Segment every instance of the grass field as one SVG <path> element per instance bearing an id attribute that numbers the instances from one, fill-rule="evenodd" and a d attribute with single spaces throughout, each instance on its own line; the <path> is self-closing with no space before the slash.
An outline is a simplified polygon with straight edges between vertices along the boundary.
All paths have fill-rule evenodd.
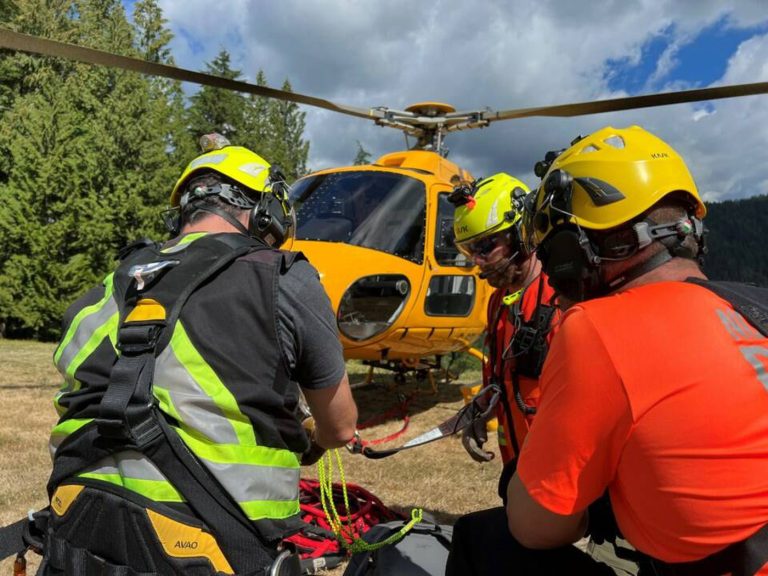
<path id="1" fill-rule="evenodd" d="M 31 510 L 47 505 L 45 485 L 51 469 L 47 448 L 48 434 L 57 418 L 51 401 L 61 381 L 52 364 L 53 345 L 0 339 L 0 388 L 4 400 L 0 404 L 0 526 L 18 519 Z M 390 507 L 406 513 L 413 507 L 420 507 L 444 523 L 451 523 L 463 513 L 497 504 L 496 483 L 500 469 L 499 458 L 487 464 L 477 464 L 468 457 L 457 438 L 450 438 L 376 461 L 342 452 L 345 479 L 371 491 Z M 438 383 L 438 394 L 433 394 L 428 384 L 409 377 L 404 385 L 394 388 L 389 374 L 376 372 L 373 385 L 354 389 L 362 423 L 374 419 L 398 404 L 398 392 L 411 397 L 408 408 L 411 419 L 407 430 L 392 443 L 380 444 L 382 448 L 398 445 L 450 417 L 463 404 L 460 386 L 479 381 L 479 372 L 465 373 L 459 381 Z M 361 433 L 364 439 L 382 438 L 401 429 L 404 422 L 397 418 L 368 428 Z M 353 385 L 362 384 L 366 368 L 350 362 L 348 367 Z M 0 562 L 0 574 L 12 574 L 10 561 Z M 305 467 L 302 476 L 308 478 L 316 478 L 315 467 Z M 342 574 L 339 568 L 328 572 L 328 576 Z M 495 439 L 491 439 L 490 448 L 497 451 Z"/>

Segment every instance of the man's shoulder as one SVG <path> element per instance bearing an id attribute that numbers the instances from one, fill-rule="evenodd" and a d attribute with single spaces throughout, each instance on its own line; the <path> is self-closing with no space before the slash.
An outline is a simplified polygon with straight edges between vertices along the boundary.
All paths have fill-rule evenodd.
<path id="1" fill-rule="evenodd" d="M 698 314 L 705 310 L 713 309 L 724 301 L 713 292 L 695 284 L 682 281 L 665 281 L 646 284 L 621 291 L 611 295 L 578 303 L 568 309 L 564 316 L 564 322 L 588 321 L 596 326 L 621 324 L 630 326 L 636 324 L 636 320 L 651 317 L 671 322 L 682 320 L 689 314 Z"/>

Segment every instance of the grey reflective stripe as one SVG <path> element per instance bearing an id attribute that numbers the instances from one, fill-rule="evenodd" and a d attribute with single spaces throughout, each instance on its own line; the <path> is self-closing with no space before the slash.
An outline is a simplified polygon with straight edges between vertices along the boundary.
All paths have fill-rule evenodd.
<path id="1" fill-rule="evenodd" d="M 260 500 L 287 501 L 297 500 L 299 496 L 298 489 L 301 469 L 242 464 L 229 464 L 215 463 L 201 458 L 205 465 L 238 503 Z"/>
<path id="2" fill-rule="evenodd" d="M 741 352 L 745 358 L 752 366 L 755 370 L 758 378 L 765 388 L 768 391 L 768 375 L 765 368 L 765 361 L 768 360 L 768 347 L 759 345 L 749 346 L 739 346 Z"/>
<path id="3" fill-rule="evenodd" d="M 108 474 L 118 474 L 124 478 L 130 478 L 144 480 L 163 481 L 167 481 L 165 477 L 155 465 L 147 458 L 137 451 L 125 451 L 107 457 L 97 462 L 97 463 L 83 471 L 83 473 Z"/>
<path id="4" fill-rule="evenodd" d="M 192 377 L 182 364 L 177 360 L 170 343 L 156 359 L 154 384 L 167 390 L 174 407 L 182 422 L 203 434 L 214 443 L 227 444 L 239 444 L 239 440 L 231 423 L 223 414 L 220 409 Z"/>
<path id="5" fill-rule="evenodd" d="M 734 310 L 725 310 L 717 309 L 716 312 L 721 321 L 733 339 L 737 341 L 758 339 L 762 337 L 739 313 Z"/>
<path id="6" fill-rule="evenodd" d="M 84 318 L 77 327 L 74 335 L 60 356 L 57 367 L 62 374 L 66 373 L 67 368 L 78 353 L 82 349 L 92 336 L 95 331 L 109 320 L 113 315 L 117 313 L 118 308 L 113 296 L 109 298 L 100 309 Z"/>

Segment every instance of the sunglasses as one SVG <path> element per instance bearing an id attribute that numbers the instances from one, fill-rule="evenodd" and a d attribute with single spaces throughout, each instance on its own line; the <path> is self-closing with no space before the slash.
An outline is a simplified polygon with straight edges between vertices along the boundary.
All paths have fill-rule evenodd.
<path id="1" fill-rule="evenodd" d="M 473 241 L 464 243 L 456 247 L 467 257 L 487 257 L 494 249 L 505 241 L 506 234 L 496 234 Z"/>

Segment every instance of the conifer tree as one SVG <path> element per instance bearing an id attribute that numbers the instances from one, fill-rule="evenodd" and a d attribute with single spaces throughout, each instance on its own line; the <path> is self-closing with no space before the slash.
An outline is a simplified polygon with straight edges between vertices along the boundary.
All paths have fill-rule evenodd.
<path id="1" fill-rule="evenodd" d="M 169 194 L 168 182 L 160 183 L 158 174 L 167 173 L 167 134 L 157 126 L 148 79 L 134 73 L 80 64 L 37 64 L 39 72 L 24 80 L 24 89 L 15 96 L 0 125 L 0 154 L 8 159 L 5 179 L 0 184 L 0 310 L 12 335 L 56 339 L 61 316 L 66 305 L 112 269 L 118 248 L 139 236 L 156 236 L 160 229 L 157 211 Z M 77 0 L 61 13 L 78 15 L 62 25 L 63 33 L 76 43 L 136 57 L 133 32 L 119 0 Z M 20 10 L 31 22 L 35 19 L 21 5 L 43 10 L 55 2 L 40 0 L 20 0 Z"/>
<path id="2" fill-rule="evenodd" d="M 156 184 L 169 190 L 185 165 L 197 152 L 193 136 L 188 128 L 184 94 L 179 81 L 158 77 L 149 77 L 149 82 L 153 116 L 152 123 L 160 133 L 164 133 L 166 138 L 166 147 L 169 160 L 163 168 L 163 172 L 156 175 Z M 135 29 L 135 44 L 140 57 L 150 62 L 169 65 L 176 65 L 169 47 L 173 35 L 167 27 L 157 0 L 138 0 L 134 6 L 133 20 Z"/>
<path id="3" fill-rule="evenodd" d="M 203 86 L 198 92 L 191 97 L 191 104 L 189 110 L 189 121 L 190 129 L 196 140 L 202 135 L 213 132 L 218 132 L 235 144 L 243 137 L 242 130 L 244 123 L 244 112 L 247 100 L 242 94 L 236 92 L 208 86 Z M 241 75 L 240 71 L 231 68 L 230 55 L 226 50 L 222 50 L 212 62 L 208 64 L 206 72 L 213 75 L 234 80 L 239 80 Z"/>
<path id="4" fill-rule="evenodd" d="M 359 140 L 356 141 L 357 145 L 357 152 L 355 157 L 353 161 L 353 165 L 363 165 L 370 164 L 371 160 L 371 153 L 365 149 Z"/>
<path id="5" fill-rule="evenodd" d="M 247 105 L 244 112 L 244 123 L 242 132 L 236 143 L 252 150 L 272 163 L 272 130 L 270 124 L 270 111 L 272 104 L 271 99 L 262 96 L 250 95 L 247 100 Z M 258 71 L 256 81 L 257 86 L 267 86 L 267 79 L 262 69 Z"/>
<path id="6" fill-rule="evenodd" d="M 306 164 L 309 152 L 309 142 L 303 139 L 306 113 L 301 111 L 296 103 L 274 99 L 272 103 L 270 113 L 270 125 L 272 133 L 271 162 L 280 166 L 290 181 L 307 174 Z M 286 79 L 281 89 L 290 92 L 291 86 L 290 82 Z"/>

